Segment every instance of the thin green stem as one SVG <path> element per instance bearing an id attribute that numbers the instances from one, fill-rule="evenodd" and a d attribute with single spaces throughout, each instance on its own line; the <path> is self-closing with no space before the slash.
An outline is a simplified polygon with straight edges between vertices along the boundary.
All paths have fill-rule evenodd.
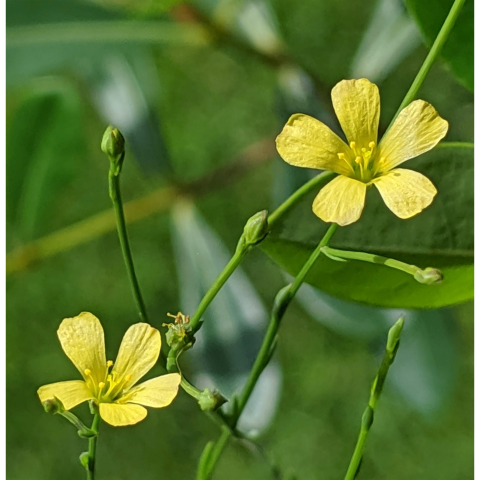
<path id="1" fill-rule="evenodd" d="M 276 296 L 272 310 L 268 327 L 260 349 L 246 383 L 238 400 L 235 405 L 234 411 L 229 420 L 231 426 L 231 430 L 224 429 L 221 436 L 213 448 L 214 456 L 211 452 L 209 460 L 205 469 L 205 476 L 202 478 L 206 480 L 210 479 L 222 452 L 232 433 L 235 429 L 239 419 L 244 410 L 261 374 L 272 357 L 275 348 L 278 331 L 283 317 L 287 308 L 304 282 L 307 275 L 319 257 L 322 253 L 322 248 L 326 246 L 330 241 L 338 227 L 338 224 L 332 224 L 291 284 L 281 289 Z"/>
<path id="2" fill-rule="evenodd" d="M 111 168 L 109 172 L 109 192 L 114 208 L 118 235 L 125 265 L 126 267 L 131 286 L 134 299 L 141 322 L 149 323 L 145 305 L 135 271 L 134 265 L 127 232 L 120 187 L 120 173 Z"/>
<path id="3" fill-rule="evenodd" d="M 358 474 L 367 438 L 373 422 L 378 402 L 379 401 L 388 372 L 394 360 L 399 346 L 400 338 L 404 323 L 404 319 L 400 317 L 389 331 L 385 354 L 376 377 L 372 385 L 369 401 L 362 417 L 360 432 L 357 441 L 347 472 L 345 476 L 345 480 L 353 480 Z"/>
<path id="4" fill-rule="evenodd" d="M 239 265 L 249 250 L 249 247 L 245 245 L 239 245 L 239 246 L 232 257 L 219 276 L 211 286 L 203 298 L 194 314 L 190 320 L 190 327 L 195 334 L 201 326 L 200 320 L 208 307 L 223 286 Z"/>
<path id="5" fill-rule="evenodd" d="M 92 424 L 91 429 L 95 435 L 88 439 L 88 462 L 86 467 L 87 473 L 87 480 L 94 480 L 95 476 L 96 450 L 100 420 L 100 416 L 98 412 L 94 414 L 94 418 Z"/>
<path id="6" fill-rule="evenodd" d="M 403 262 L 378 255 L 363 252 L 347 251 L 335 249 L 326 246 L 321 250 L 326 256 L 333 259 L 348 259 L 362 261 L 370 263 L 382 265 L 402 271 L 411 275 L 415 275 L 420 268 L 414 265 L 410 265 Z"/>
<path id="7" fill-rule="evenodd" d="M 450 11 L 441 28 L 428 54 L 416 76 L 411 86 L 398 109 L 387 130 L 392 126 L 394 121 L 402 110 L 413 101 L 435 60 L 439 54 L 447 39 L 459 15 L 465 1 L 466 0 L 455 0 Z"/>
<path id="8" fill-rule="evenodd" d="M 459 148 L 474 149 L 475 146 L 473 142 L 440 142 L 436 147 L 437 149 L 440 148 L 448 149 L 449 148 Z"/>
<path id="9" fill-rule="evenodd" d="M 228 443 L 229 440 L 232 435 L 232 431 L 223 426 L 221 435 L 215 443 L 212 448 L 208 456 L 208 462 L 204 469 L 203 475 L 199 476 L 201 480 L 210 480 L 212 476 L 219 459 Z"/>

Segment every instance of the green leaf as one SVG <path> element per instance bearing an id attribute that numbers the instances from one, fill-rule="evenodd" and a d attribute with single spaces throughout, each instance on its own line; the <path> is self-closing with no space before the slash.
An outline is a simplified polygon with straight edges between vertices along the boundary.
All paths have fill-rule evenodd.
<path id="1" fill-rule="evenodd" d="M 374 187 L 368 191 L 365 211 L 359 221 L 351 226 L 339 229 L 330 245 L 335 248 L 376 253 L 422 267 L 436 267 L 441 269 L 445 278 L 441 285 L 420 285 L 408 274 L 382 266 L 358 261 L 336 262 L 324 256 L 319 259 L 307 278 L 307 282 L 336 297 L 366 304 L 394 308 L 435 308 L 467 301 L 473 297 L 473 148 L 457 148 L 439 148 L 417 160 L 409 162 L 408 166 L 427 175 L 435 184 L 439 192 L 431 207 L 412 219 L 401 220 L 388 210 Z M 313 192 L 282 219 L 262 244 L 262 248 L 278 263 L 294 276 L 298 272 L 328 227 L 316 217 L 311 210 L 313 199 L 317 192 Z"/>
<path id="2" fill-rule="evenodd" d="M 85 147 L 82 142 L 81 128 L 80 101 L 74 88 L 64 82 L 53 79 L 49 79 L 39 85 L 25 96 L 19 107 L 12 113 L 7 134 L 7 172 L 8 184 L 7 201 L 8 221 L 14 226 L 16 234 L 24 241 L 29 241 L 49 231 L 52 208 L 56 202 L 62 201 L 59 197 L 74 177 L 85 154 Z"/>
<path id="3" fill-rule="evenodd" d="M 474 0 L 466 0 L 461 12 L 449 37 L 442 50 L 441 55 L 444 59 L 457 79 L 465 86 L 472 91 L 474 90 Z M 407 0 L 407 6 L 420 28 L 429 46 L 433 43 L 439 31 L 453 4 L 453 0 Z"/>

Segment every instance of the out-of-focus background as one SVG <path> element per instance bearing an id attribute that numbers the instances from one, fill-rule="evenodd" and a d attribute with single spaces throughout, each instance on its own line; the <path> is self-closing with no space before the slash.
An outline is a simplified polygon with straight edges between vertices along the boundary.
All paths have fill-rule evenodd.
<path id="1" fill-rule="evenodd" d="M 274 139 L 291 113 L 313 114 L 339 131 L 329 98 L 331 88 L 341 79 L 366 77 L 380 85 L 382 105 L 381 132 L 385 129 L 409 87 L 449 9 L 450 0 L 364 0 L 198 0 L 187 4 L 172 0 L 7 0 L 7 475 L 10 480 L 84 478 L 78 456 L 87 445 L 62 418 L 45 414 L 35 392 L 43 384 L 79 377 L 60 347 L 55 332 L 62 319 L 88 310 L 98 316 L 105 327 L 108 358 L 114 358 L 123 333 L 137 319 L 111 213 L 106 178 L 109 163 L 98 147 L 105 127 L 112 122 L 125 134 L 128 149 L 122 179 L 132 250 L 152 323 L 160 329 L 167 312 L 192 314 L 202 295 L 230 258 L 246 219 L 259 210 L 275 208 L 314 173 L 289 167 L 275 153 Z M 268 461 L 248 444 L 231 441 L 214 477 L 223 480 L 273 478 L 270 463 L 301 480 L 343 478 L 357 436 L 361 415 L 384 348 L 387 329 L 403 313 L 407 326 L 368 443 L 359 479 L 426 480 L 466 480 L 473 477 L 473 308 L 471 303 L 473 218 L 472 148 L 459 145 L 430 154 L 408 167 L 428 171 L 441 191 L 432 208 L 406 223 L 397 220 L 373 195 L 360 224 L 339 234 L 333 246 L 365 249 L 443 269 L 446 279 L 442 286 L 421 287 L 406 275 L 373 266 L 338 266 L 327 258 L 285 316 L 275 359 L 264 373 L 241 422 L 241 429 L 268 451 Z M 182 360 L 185 371 L 201 386 L 216 386 L 227 396 L 241 387 L 261 340 L 274 296 L 299 266 L 295 263 L 319 237 L 320 221 L 310 212 L 311 197 L 277 227 L 263 247 L 252 251 L 208 311 L 197 344 Z M 218 428 L 182 391 L 169 409 L 150 411 L 146 420 L 137 426 L 117 429 L 103 424 L 98 447 L 98 479 L 194 479 L 197 460 L 206 442 L 218 437 Z M 470 71 L 473 0 L 467 2 L 459 23 L 419 93 L 450 122 L 449 141 L 473 142 L 473 100 Z M 87 423 L 89 415 L 86 405 L 76 409 Z"/>

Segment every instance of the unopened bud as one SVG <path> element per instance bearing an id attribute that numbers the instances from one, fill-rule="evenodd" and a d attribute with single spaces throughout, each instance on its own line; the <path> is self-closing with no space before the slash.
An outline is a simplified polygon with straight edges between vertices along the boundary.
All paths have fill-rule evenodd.
<path id="1" fill-rule="evenodd" d="M 200 407 L 203 411 L 215 411 L 227 401 L 217 390 L 212 392 L 207 388 L 202 392 L 198 398 L 198 402 Z"/>
<path id="2" fill-rule="evenodd" d="M 120 131 L 116 128 L 109 126 L 106 130 L 103 136 L 101 144 L 101 149 L 111 160 L 118 161 L 124 153 L 125 149 L 125 141 L 123 136 Z"/>
<path id="3" fill-rule="evenodd" d="M 389 330 L 388 335 L 386 349 L 390 354 L 394 354 L 399 344 L 401 334 L 404 324 L 404 320 L 401 316 Z"/>
<path id="4" fill-rule="evenodd" d="M 47 399 L 47 400 L 43 402 L 43 406 L 46 412 L 52 414 L 59 414 L 64 413 L 65 409 L 61 401 L 56 397 L 52 398 L 54 399 Z"/>
<path id="5" fill-rule="evenodd" d="M 268 232 L 268 210 L 263 210 L 250 217 L 245 226 L 243 236 L 247 245 L 254 245 L 258 243 L 264 239 Z"/>
<path id="6" fill-rule="evenodd" d="M 89 454 L 88 452 L 82 452 L 79 457 L 80 462 L 82 466 L 84 466 L 88 471 L 90 459 Z"/>
<path id="7" fill-rule="evenodd" d="M 415 272 L 414 277 L 419 283 L 429 285 L 438 284 L 442 282 L 443 278 L 441 271 L 435 268 L 429 267 L 423 270 L 419 269 Z"/>

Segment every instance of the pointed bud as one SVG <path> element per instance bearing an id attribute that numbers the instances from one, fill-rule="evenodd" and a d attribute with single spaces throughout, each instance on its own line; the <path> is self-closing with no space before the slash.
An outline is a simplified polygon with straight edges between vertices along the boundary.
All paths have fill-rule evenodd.
<path id="1" fill-rule="evenodd" d="M 443 278 L 441 271 L 435 268 L 429 267 L 423 270 L 419 269 L 415 272 L 414 277 L 419 283 L 428 285 L 439 284 L 442 282 Z"/>
<path id="2" fill-rule="evenodd" d="M 125 141 L 123 136 L 120 131 L 116 128 L 109 126 L 106 130 L 103 136 L 101 144 L 101 150 L 111 159 L 109 160 L 117 162 L 122 157 L 124 153 Z"/>
<path id="3" fill-rule="evenodd" d="M 88 471 L 89 467 L 89 463 L 90 459 L 89 454 L 88 452 L 82 452 L 79 457 L 80 462 L 82 466 L 86 468 Z"/>
<path id="4" fill-rule="evenodd" d="M 386 349 L 388 353 L 393 354 L 395 353 L 398 347 L 402 330 L 404 325 L 404 320 L 401 316 L 389 330 L 388 335 Z"/>
<path id="5" fill-rule="evenodd" d="M 257 213 L 250 218 L 247 222 L 244 228 L 243 236 L 245 240 L 246 245 L 254 245 L 258 243 L 264 239 L 268 232 L 268 210 L 264 210 Z"/>
<path id="6" fill-rule="evenodd" d="M 203 411 L 215 411 L 227 401 L 217 390 L 212 392 L 207 388 L 202 392 L 198 398 L 198 403 L 200 407 Z"/>
<path id="7" fill-rule="evenodd" d="M 52 414 L 61 414 L 66 411 L 65 410 L 65 409 L 62 402 L 56 397 L 52 398 L 54 399 L 47 399 L 44 403 L 43 401 L 43 406 L 46 412 Z"/>

